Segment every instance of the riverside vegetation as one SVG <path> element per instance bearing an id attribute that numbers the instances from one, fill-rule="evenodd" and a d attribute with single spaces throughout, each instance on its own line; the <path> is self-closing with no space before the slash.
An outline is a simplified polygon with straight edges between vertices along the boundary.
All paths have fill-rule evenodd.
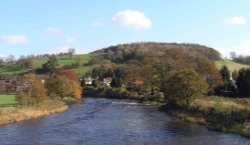
<path id="1" fill-rule="evenodd" d="M 88 55 L 91 59 L 85 62 L 80 58 L 70 62 L 74 62 L 63 66 L 57 63 L 63 58 L 71 59 L 76 58 L 70 49 L 68 54 L 49 55 L 32 57 L 36 61 L 42 59 L 48 60 L 38 67 L 31 67 L 23 61 L 31 58 L 29 57 L 20 59 L 16 63 L 10 62 L 2 68 L 6 68 L 10 66 L 28 67 L 28 70 L 17 72 L 20 77 L 21 86 L 25 87 L 17 94 L 17 101 L 21 104 L 31 106 L 40 104 L 41 100 L 53 99 L 60 100 L 77 100 L 81 98 L 82 88 L 83 87 L 85 95 L 93 95 L 99 97 L 104 97 L 126 99 L 133 99 L 146 104 L 161 105 L 161 109 L 184 120 L 205 125 L 210 129 L 236 133 L 246 136 L 250 135 L 249 124 L 249 114 L 250 78 L 250 69 L 239 69 L 241 65 L 237 65 L 238 70 L 229 70 L 227 66 L 218 62 L 223 62 L 219 52 L 209 47 L 193 44 L 159 43 L 148 42 L 146 43 L 136 43 L 113 46 L 100 50 L 94 52 Z M 35 82 L 25 81 L 29 78 L 36 78 L 39 85 L 34 88 L 26 90 L 26 84 L 32 84 Z M 14 75 L 4 73 L 1 77 L 11 77 L 8 75 Z M 36 91 L 40 91 L 45 90 L 45 94 L 41 93 L 37 95 Z M 45 80 L 45 84 L 41 84 L 41 77 Z M 81 88 L 78 81 L 81 77 Z M 221 66 L 216 68 L 215 62 Z M 31 75 L 27 72 L 37 73 Z M 90 78 L 91 82 L 85 78 Z M 81 58 L 86 56 L 77 56 Z M 83 71 L 82 68 L 88 68 Z M 35 92 L 31 91 L 35 88 Z M 79 75 L 72 75 L 75 73 Z"/>

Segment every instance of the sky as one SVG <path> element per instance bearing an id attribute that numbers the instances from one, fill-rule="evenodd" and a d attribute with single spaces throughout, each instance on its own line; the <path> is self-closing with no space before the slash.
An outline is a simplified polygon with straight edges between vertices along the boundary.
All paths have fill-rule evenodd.
<path id="1" fill-rule="evenodd" d="M 155 41 L 156 42 L 194 43 L 208 46 L 216 49 L 225 57 L 229 57 L 229 52 L 233 51 L 240 55 L 250 55 L 250 0 L 144 0 L 41 0 L 13 0 L 9 1 L 0 1 L 0 57 L 6 57 L 13 54 L 17 59 L 21 55 L 36 55 L 38 54 L 66 52 L 70 48 L 75 48 L 77 53 L 83 54 L 112 45 L 124 43 Z"/>

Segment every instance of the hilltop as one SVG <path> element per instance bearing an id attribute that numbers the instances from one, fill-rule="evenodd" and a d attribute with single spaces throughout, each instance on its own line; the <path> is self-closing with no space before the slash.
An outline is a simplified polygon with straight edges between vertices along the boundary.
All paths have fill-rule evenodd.
<path id="1" fill-rule="evenodd" d="M 184 43 L 180 44 L 176 43 L 162 43 L 148 42 L 144 42 L 142 43 L 138 43 L 124 44 L 113 46 L 108 47 L 100 50 L 95 51 L 91 54 L 95 57 L 97 62 L 106 62 L 108 61 L 114 63 L 124 63 L 129 60 L 136 60 L 141 61 L 144 56 L 149 56 L 158 57 L 164 54 L 166 50 L 172 49 L 176 49 L 182 51 L 190 60 L 194 61 L 198 59 L 199 58 L 205 57 L 212 61 L 221 60 L 220 53 L 216 50 L 212 48 L 196 44 L 190 44 Z"/>

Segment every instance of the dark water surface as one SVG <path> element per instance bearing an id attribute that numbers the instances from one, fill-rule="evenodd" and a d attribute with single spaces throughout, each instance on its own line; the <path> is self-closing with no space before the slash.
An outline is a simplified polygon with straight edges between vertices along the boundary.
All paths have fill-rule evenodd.
<path id="1" fill-rule="evenodd" d="M 38 119 L 26 121 L 6 126 L 0 128 L 0 145 L 250 145 L 250 139 L 245 138 L 237 135 L 221 133 L 220 132 L 208 131 L 205 127 L 187 123 L 170 116 L 158 110 L 157 107 L 151 106 L 146 106 L 128 101 L 104 99 L 85 98 L 82 104 L 78 105 L 73 105 L 65 112 L 52 115 Z"/>

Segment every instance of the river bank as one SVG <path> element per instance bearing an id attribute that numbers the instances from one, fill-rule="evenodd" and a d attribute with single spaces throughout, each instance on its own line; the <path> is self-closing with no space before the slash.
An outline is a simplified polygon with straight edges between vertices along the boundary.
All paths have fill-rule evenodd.
<path id="1" fill-rule="evenodd" d="M 174 106 L 165 105 L 161 107 L 162 110 L 183 120 L 193 123 L 204 125 L 209 129 L 213 130 L 220 131 L 227 133 L 232 133 L 239 134 L 246 137 L 250 137 L 250 99 L 235 99 L 211 96 L 209 97 L 202 97 L 192 100 L 188 106 L 178 106 L 172 107 Z"/>
<path id="2" fill-rule="evenodd" d="M 51 114 L 62 112 L 68 109 L 68 107 L 63 101 L 57 100 L 47 100 L 47 101 L 31 107 L 11 107 L 1 108 L 0 111 L 0 125 L 4 125 L 21 121 L 25 120 L 38 118 L 44 116 Z"/>

